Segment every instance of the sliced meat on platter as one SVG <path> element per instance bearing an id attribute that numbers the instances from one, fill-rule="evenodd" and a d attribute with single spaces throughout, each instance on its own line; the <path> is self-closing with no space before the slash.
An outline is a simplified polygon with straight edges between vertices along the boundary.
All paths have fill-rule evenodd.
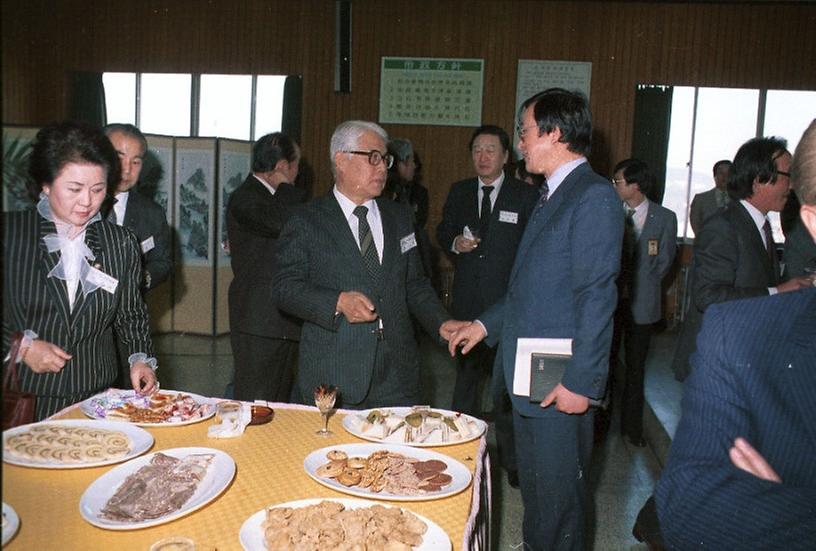
<path id="1" fill-rule="evenodd" d="M 100 514 L 103 519 L 132 522 L 159 518 L 179 510 L 192 496 L 205 476 L 215 455 L 209 454 L 194 454 L 180 459 L 156 452 L 151 461 L 126 478 L 122 484 L 104 506 Z"/>

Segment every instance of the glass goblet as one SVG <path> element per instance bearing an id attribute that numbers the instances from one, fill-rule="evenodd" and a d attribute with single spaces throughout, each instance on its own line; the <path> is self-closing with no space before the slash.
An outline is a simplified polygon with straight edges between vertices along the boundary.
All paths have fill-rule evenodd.
<path id="1" fill-rule="evenodd" d="M 320 411 L 323 422 L 323 427 L 315 433 L 320 436 L 328 436 L 334 434 L 328 428 L 328 420 L 329 414 L 334 406 L 336 399 L 337 388 L 333 386 L 323 384 L 315 389 L 314 394 L 315 404 Z"/>

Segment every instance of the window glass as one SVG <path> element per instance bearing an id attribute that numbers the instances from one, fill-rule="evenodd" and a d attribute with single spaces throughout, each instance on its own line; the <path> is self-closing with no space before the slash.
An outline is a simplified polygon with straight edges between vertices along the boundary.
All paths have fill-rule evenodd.
<path id="1" fill-rule="evenodd" d="M 105 92 L 106 110 L 107 123 L 123 123 L 136 124 L 136 73 L 103 73 L 103 84 Z"/>
<path id="2" fill-rule="evenodd" d="M 176 136 L 190 136 L 191 88 L 191 74 L 143 73 L 141 79 L 140 128 L 143 132 Z"/>
<path id="3" fill-rule="evenodd" d="M 809 91 L 768 90 L 767 94 L 764 125 L 763 130 L 765 136 L 778 136 L 787 139 L 789 150 L 793 153 L 803 133 L 816 115 L 816 92 Z"/>
<path id="4" fill-rule="evenodd" d="M 694 106 L 694 87 L 674 87 L 672 95 L 672 106 L 670 126 L 670 134 L 667 154 L 666 181 L 663 205 L 676 213 L 678 224 L 678 238 L 686 235 L 688 203 L 691 199 L 687 197 L 688 183 L 688 166 L 691 150 L 693 112 Z"/>
<path id="5" fill-rule="evenodd" d="M 256 140 L 266 134 L 282 130 L 283 95 L 286 76 L 263 75 L 257 77 L 256 93 L 255 134 L 251 139 Z"/>
<path id="6" fill-rule="evenodd" d="M 251 75 L 201 75 L 200 82 L 199 135 L 247 140 L 250 140 L 250 128 L 252 81 Z"/>

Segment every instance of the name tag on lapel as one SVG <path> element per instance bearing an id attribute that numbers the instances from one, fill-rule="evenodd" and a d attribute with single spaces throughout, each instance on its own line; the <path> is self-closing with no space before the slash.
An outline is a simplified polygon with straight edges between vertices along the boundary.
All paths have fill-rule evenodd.
<path id="1" fill-rule="evenodd" d="M 647 244 L 648 250 L 648 256 L 657 256 L 659 253 L 659 247 L 657 239 L 649 239 Z"/>
<path id="2" fill-rule="evenodd" d="M 113 294 L 115 292 L 118 285 L 118 280 L 96 268 L 91 267 L 89 273 L 88 271 L 87 279 L 109 293 Z"/>
<path id="3" fill-rule="evenodd" d="M 400 239 L 400 245 L 401 253 L 403 254 L 417 246 L 417 242 L 416 240 L 415 233 L 412 233 Z"/>
<path id="4" fill-rule="evenodd" d="M 140 243 L 142 253 L 145 254 L 151 250 L 155 247 L 154 238 L 151 236 Z"/>
<path id="5" fill-rule="evenodd" d="M 507 223 L 516 224 L 518 223 L 518 212 L 513 212 L 501 210 L 499 214 L 499 221 Z"/>

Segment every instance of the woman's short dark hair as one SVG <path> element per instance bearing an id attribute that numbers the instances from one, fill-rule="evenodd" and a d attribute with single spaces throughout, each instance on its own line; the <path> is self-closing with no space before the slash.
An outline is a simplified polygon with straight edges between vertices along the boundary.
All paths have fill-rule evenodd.
<path id="1" fill-rule="evenodd" d="M 63 168 L 69 163 L 84 163 L 100 166 L 106 171 L 107 193 L 108 197 L 112 197 L 121 177 L 119 157 L 110 141 L 101 128 L 84 122 L 68 121 L 47 125 L 38 132 L 33 145 L 29 163 L 29 173 L 31 177 L 28 190 L 32 198 L 36 201 L 44 185 L 53 183 Z"/>
<path id="2" fill-rule="evenodd" d="M 529 106 L 533 104 L 533 116 L 536 122 L 540 133 L 551 133 L 556 128 L 560 128 L 561 136 L 559 141 L 566 144 L 569 151 L 586 156 L 590 153 L 592 140 L 592 123 L 587 98 L 583 93 L 576 91 L 570 91 L 560 88 L 549 88 L 529 98 L 522 104 L 518 119 Z"/>
<path id="3" fill-rule="evenodd" d="M 750 198 L 753 194 L 753 184 L 756 179 L 761 183 L 775 183 L 777 175 L 774 160 L 787 151 L 787 143 L 785 139 L 777 137 L 762 137 L 749 140 L 740 147 L 734 159 L 729 175 L 727 187 L 729 195 L 736 200 Z"/>
<path id="4" fill-rule="evenodd" d="M 275 132 L 263 136 L 255 143 L 253 150 L 252 171 L 261 173 L 273 171 L 278 162 L 282 160 L 293 162 L 298 158 L 298 149 L 296 143 L 288 136 L 280 132 Z"/>
<path id="5" fill-rule="evenodd" d="M 654 185 L 655 178 L 647 163 L 639 159 L 631 158 L 619 162 L 613 170 L 613 174 L 622 171 L 623 177 L 628 184 L 637 184 L 641 193 L 648 196 Z"/>

